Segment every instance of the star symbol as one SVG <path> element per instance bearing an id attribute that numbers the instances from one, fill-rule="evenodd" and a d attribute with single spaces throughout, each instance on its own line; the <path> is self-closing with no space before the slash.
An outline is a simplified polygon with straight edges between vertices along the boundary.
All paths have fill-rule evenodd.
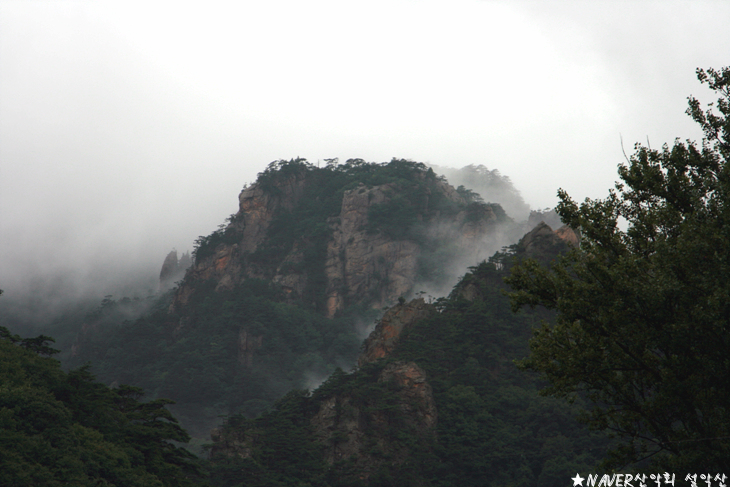
<path id="1" fill-rule="evenodd" d="M 575 477 L 570 480 L 573 480 L 573 486 L 575 487 L 580 485 L 582 487 L 583 480 L 586 480 L 583 478 L 581 478 L 579 474 L 576 474 L 576 477 Z"/>

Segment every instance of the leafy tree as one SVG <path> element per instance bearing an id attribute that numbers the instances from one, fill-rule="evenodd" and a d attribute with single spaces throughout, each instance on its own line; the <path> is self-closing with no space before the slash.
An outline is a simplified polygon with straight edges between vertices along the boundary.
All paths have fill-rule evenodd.
<path id="1" fill-rule="evenodd" d="M 650 458 L 659 466 L 678 469 L 730 471 L 730 332 L 730 139 L 730 67 L 719 70 L 697 70 L 698 79 L 721 96 L 716 106 L 720 113 L 702 109 L 700 102 L 691 96 L 687 113 L 702 127 L 705 137 L 701 145 L 689 140 L 655 150 L 637 144 L 633 156 L 618 170 L 621 180 L 604 200 L 587 200 L 579 205 L 560 189 L 557 210 L 564 222 L 582 232 L 581 245 L 548 269 L 528 260 L 515 267 L 508 281 L 514 291 L 511 296 L 513 307 L 542 305 L 557 312 L 553 325 L 545 323 L 533 334 L 530 357 L 521 363 L 526 368 L 541 372 L 550 383 L 543 393 L 573 399 L 585 396 L 592 402 L 583 418 L 595 428 L 612 431 L 621 439 L 606 463 L 611 467 Z"/>
<path id="2" fill-rule="evenodd" d="M 171 401 L 159 400 L 145 403 L 139 402 L 142 390 L 126 386 L 111 389 L 97 382 L 85 367 L 65 373 L 56 359 L 45 356 L 55 353 L 46 343 L 53 340 L 42 335 L 31 339 L 22 339 L 0 326 L 0 485 L 27 486 L 90 486 L 107 485 L 177 487 L 196 485 L 193 478 L 200 476 L 193 455 L 170 442 L 187 442 L 189 437 L 165 407 Z"/>

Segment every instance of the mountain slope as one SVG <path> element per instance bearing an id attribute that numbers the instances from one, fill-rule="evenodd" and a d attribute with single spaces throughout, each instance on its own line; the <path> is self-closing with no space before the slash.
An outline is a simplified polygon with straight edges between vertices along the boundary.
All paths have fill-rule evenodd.
<path id="1" fill-rule="evenodd" d="M 537 395 L 540 385 L 536 377 L 518 370 L 513 361 L 525 356 L 532 328 L 548 314 L 540 310 L 514 315 L 504 294 L 502 280 L 513 260 L 531 256 L 547 262 L 577 238 L 568 228 L 555 232 L 542 224 L 507 252 L 470 270 L 447 298 L 429 305 L 420 300 L 400 304 L 388 311 L 365 344 L 357 370 L 349 374 L 338 371 L 310 395 L 302 392 L 289 394 L 268 413 L 252 421 L 235 415 L 215 434 L 212 452 L 214 486 L 294 485 L 301 482 L 316 485 L 431 485 L 435 486 L 518 485 L 561 486 L 578 471 L 595 471 L 607 441 L 580 428 L 562 402 Z M 286 444 L 291 450 L 286 458 L 269 453 Z M 296 431 L 296 441 L 288 432 Z"/>
<path id="2" fill-rule="evenodd" d="M 172 409 L 192 435 L 202 439 L 221 416 L 239 412 L 252 417 L 293 388 L 315 387 L 338 366 L 348 368 L 356 361 L 359 345 L 371 323 L 382 313 L 382 307 L 421 290 L 449 289 L 464 266 L 474 264 L 507 241 L 514 224 L 498 204 L 486 204 L 467 191 L 457 191 L 423 164 L 398 159 L 380 165 L 357 160 L 319 168 L 299 159 L 272 163 L 239 197 L 239 211 L 215 232 L 196 241 L 192 264 L 178 288 L 159 299 L 153 309 L 141 318 L 125 323 L 104 319 L 114 306 L 107 303 L 78 336 L 66 363 L 74 367 L 90 361 L 101 381 L 139 385 L 155 397 L 166 397 L 178 402 Z"/>

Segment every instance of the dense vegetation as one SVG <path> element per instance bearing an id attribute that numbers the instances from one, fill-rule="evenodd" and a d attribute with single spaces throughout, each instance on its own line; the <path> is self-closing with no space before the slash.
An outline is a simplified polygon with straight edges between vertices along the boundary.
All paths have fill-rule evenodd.
<path id="1" fill-rule="evenodd" d="M 171 441 L 186 443 L 190 438 L 165 407 L 171 402 L 163 399 L 141 403 L 142 389 L 123 385 L 112 389 L 96 382 L 86 366 L 66 373 L 62 371 L 59 362 L 50 356 L 57 352 L 48 346 L 51 339 L 42 335 L 32 339 L 22 339 L 0 326 L 0 485 L 15 486 L 126 486 L 177 486 L 196 485 L 201 476 L 194 456 Z"/>
<path id="2" fill-rule="evenodd" d="M 498 205 L 482 203 L 477 195 L 461 187 L 462 202 L 456 202 L 444 196 L 442 179 L 422 163 L 397 159 L 381 164 L 352 160 L 340 165 L 333 159 L 320 169 L 303 159 L 273 162 L 260 174 L 256 184 L 275 197 L 292 178 L 307 178 L 295 205 L 281 204 L 269 227 L 266 242 L 253 253 L 242 256 L 245 266 L 253 266 L 270 279 L 276 271 L 306 274 L 306 289 L 294 300 L 269 280 L 249 279 L 231 289 L 215 291 L 216 282 L 195 282 L 195 291 L 185 307 L 169 313 L 171 293 L 149 301 L 105 298 L 100 307 L 84 317 L 82 330 L 70 340 L 64 332 L 66 350 L 62 357 L 68 366 L 77 367 L 90 362 L 96 375 L 105 383 L 128 383 L 145 388 L 152 397 L 167 397 L 177 402 L 172 411 L 200 442 L 224 415 L 238 413 L 252 418 L 292 388 L 309 388 L 317 385 L 338 367 L 349 368 L 354 362 L 366 327 L 378 317 L 379 311 L 370 309 L 367 296 L 360 297 L 362 303 L 351 304 L 333 320 L 324 317 L 326 279 L 324 273 L 327 243 L 332 233 L 331 220 L 340 214 L 344 192 L 358 188 L 385 187 L 389 199 L 369 208 L 369 231 L 418 241 L 423 249 L 420 262 L 421 278 L 433 281 L 446 280 L 446 263 L 458 256 L 448 238 L 435 239 L 424 230 L 431 218 L 452 216 L 464 210 L 468 218 L 477 219 L 492 210 L 504 224 L 510 221 Z M 239 242 L 241 235 L 236 214 L 227 219 L 230 224 L 197 241 L 193 257 L 199 262 L 212 254 L 219 245 Z M 281 263 L 294 247 L 303 255 L 301 261 Z M 150 310 L 139 317 L 132 311 L 146 307 Z"/>
<path id="3" fill-rule="evenodd" d="M 650 457 L 662 468 L 679 470 L 730 471 L 730 414 L 730 364 L 728 360 L 730 315 L 730 67 L 721 70 L 697 71 L 700 80 L 721 96 L 716 105 L 721 114 L 703 111 L 699 102 L 691 97 L 688 113 L 702 128 L 706 137 L 701 146 L 689 141 L 654 150 L 637 144 L 635 153 L 619 170 L 621 181 L 605 200 L 588 200 L 579 206 L 562 190 L 558 211 L 564 220 L 582 231 L 581 251 L 574 251 L 549 271 L 529 262 L 518 268 L 510 282 L 517 292 L 513 296 L 515 306 L 541 304 L 558 312 L 554 326 L 543 325 L 531 343 L 532 355 L 523 365 L 541 372 L 551 382 L 546 392 L 560 397 L 586 394 L 592 401 L 584 416 L 595 427 L 616 432 L 622 440 L 612 454 L 615 465 Z"/>
<path id="4" fill-rule="evenodd" d="M 168 313 L 169 298 L 161 300 L 152 312 L 132 322 L 104 324 L 103 317 L 114 312 L 117 303 L 109 299 L 98 312 L 96 332 L 81 335 L 75 345 L 84 352 L 65 360 L 72 367 L 90 361 L 97 376 L 106 382 L 130 383 L 144 388 L 154 397 L 169 397 L 178 403 L 172 410 L 196 437 L 204 438 L 222 415 L 237 412 L 250 416 L 257 414 L 291 389 L 316 385 L 337 367 L 353 363 L 361 338 L 357 333 L 358 321 L 375 319 L 375 312 L 359 308 L 333 319 L 294 304 L 287 304 L 281 291 L 268 282 L 251 279 L 229 291 L 213 292 L 216 283 L 204 283 L 187 307 L 184 316 Z"/>
<path id="5" fill-rule="evenodd" d="M 474 486 L 479 485 L 562 485 L 578 471 L 595 471 L 607 447 L 607 439 L 592 434 L 576 423 L 572 410 L 554 399 L 539 396 L 537 392 L 542 385 L 534 375 L 519 371 L 514 361 L 528 354 L 527 343 L 533 327 L 542 319 L 549 317 L 544 310 L 513 315 L 501 281 L 513 257 L 520 257 L 520 247 L 514 246 L 509 252 L 498 256 L 504 266 L 498 271 L 496 263 L 483 263 L 466 275 L 449 298 L 435 303 L 440 310 L 433 318 L 419 322 L 404 335 L 393 355 L 349 374 L 339 371 L 312 394 L 292 393 L 278 402 L 272 411 L 254 420 L 233 416 L 224 429 L 232 436 L 247 439 L 249 458 L 213 457 L 214 486 L 296 485 L 300 483 L 323 486 L 392 485 Z M 350 406 L 360 406 L 362 422 L 377 411 L 388 411 L 387 425 L 373 425 L 363 444 L 371 443 L 373 449 L 386 437 L 391 447 L 381 454 L 393 456 L 392 449 L 405 449 L 410 453 L 406 462 L 386 461 L 365 481 L 352 470 L 352 461 L 344 461 L 330 465 L 323 461 L 322 450 L 328 446 L 314 442 L 310 421 L 324 401 L 335 396 L 348 398 Z M 425 370 L 433 390 L 438 412 L 438 429 L 427 437 L 398 416 L 401 410 L 394 396 L 393 385 L 376 379 L 386 365 L 399 361 L 414 361 Z M 562 247 L 544 248 L 541 257 L 550 258 Z M 287 445 L 288 455 L 273 455 L 280 445 Z M 467 286 L 476 299 L 466 300 L 462 292 Z"/>

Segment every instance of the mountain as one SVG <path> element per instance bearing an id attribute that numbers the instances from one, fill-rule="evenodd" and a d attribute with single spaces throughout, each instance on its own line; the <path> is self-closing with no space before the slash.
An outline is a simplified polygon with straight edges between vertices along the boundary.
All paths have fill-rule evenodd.
<path id="1" fill-rule="evenodd" d="M 320 310 L 330 317 L 354 304 L 366 304 L 376 309 L 391 304 L 399 297 L 411 294 L 416 283 L 443 286 L 460 274 L 457 269 L 478 263 L 507 242 L 504 233 L 511 221 L 499 204 L 484 204 L 475 193 L 458 191 L 424 165 L 405 160 L 394 160 L 386 164 L 367 163 L 360 160 L 319 168 L 298 159 L 272 163 L 253 185 L 243 190 L 239 196 L 239 211 L 229 218 L 229 224 L 211 235 L 198 239 L 194 265 L 174 297 L 173 310 L 184 307 L 202 281 L 214 280 L 217 290 L 231 289 L 245 280 L 255 278 L 268 280 L 280 286 L 290 299 Z"/>
<path id="2" fill-rule="evenodd" d="M 507 251 L 470 269 L 448 297 L 428 304 L 422 298 L 400 303 L 388 310 L 363 345 L 357 369 L 348 374 L 339 369 L 314 392 L 293 391 L 276 403 L 272 409 L 254 420 L 235 415 L 213 434 L 211 483 L 218 486 L 300 485 L 345 486 L 369 485 L 436 486 L 516 485 L 561 486 L 576 472 L 595 471 L 608 442 L 575 423 L 571 410 L 559 401 L 536 394 L 542 385 L 536 376 L 520 371 L 514 362 L 527 354 L 532 327 L 550 315 L 544 309 L 513 315 L 501 281 L 515 260 L 531 257 L 546 263 L 577 242 L 578 236 L 566 226 L 555 232 L 543 222 Z"/>
<path id="3" fill-rule="evenodd" d="M 170 408 L 194 437 L 201 441 L 222 416 L 239 413 L 253 418 L 293 388 L 315 388 L 338 367 L 348 369 L 356 362 L 360 345 L 385 307 L 415 295 L 446 294 L 468 266 L 473 266 L 513 240 L 523 230 L 495 203 L 484 203 L 479 196 L 464 188 L 456 189 L 422 163 L 399 159 L 380 164 L 355 160 L 318 167 L 302 159 L 272 162 L 239 196 L 239 209 L 217 230 L 196 240 L 191 263 L 179 285 L 148 305 L 142 317 L 123 318 L 122 311 L 134 303 L 109 298 L 84 321 L 63 361 L 72 368 L 91 361 L 94 373 L 105 383 L 132 384 L 143 388 L 153 397 L 166 397 L 178 403 Z M 180 267 L 175 252 L 167 257 L 161 273 L 161 287 Z"/>
<path id="4" fill-rule="evenodd" d="M 273 162 L 239 196 L 239 210 L 209 235 L 197 238 L 190 260 L 171 251 L 161 267 L 159 296 L 139 299 L 105 297 L 100 306 L 79 319 L 77 314 L 65 316 L 61 359 L 72 375 L 81 373 L 88 383 L 95 373 L 105 394 L 133 393 L 136 401 L 145 389 L 153 407 L 169 409 L 193 438 L 191 449 L 200 451 L 210 434 L 208 482 L 212 486 L 301 485 L 340 486 L 561 485 L 576 472 L 594 471 L 606 448 L 606 439 L 587 432 L 574 421 L 572 410 L 556 400 L 539 396 L 540 379 L 518 369 L 515 362 L 527 355 L 529 338 L 536 323 L 551 316 L 543 309 L 512 314 L 502 281 L 514 262 L 530 256 L 546 264 L 580 239 L 570 228 L 551 229 L 560 222 L 552 211 L 530 212 L 527 222 L 514 222 L 498 203 L 489 203 L 465 185 L 455 188 L 425 164 L 399 159 L 380 164 L 354 160 L 317 167 L 301 159 Z M 507 189 L 497 173 L 485 174 Z"/>
<path id="5" fill-rule="evenodd" d="M 429 165 L 434 171 L 445 176 L 454 187 L 463 187 L 478 194 L 484 201 L 498 202 L 505 212 L 518 221 L 526 220 L 530 212 L 530 208 L 513 184 L 508 176 L 502 175 L 498 169 L 490 169 L 483 165 L 476 165 L 472 164 L 459 169 L 434 165 Z"/>

